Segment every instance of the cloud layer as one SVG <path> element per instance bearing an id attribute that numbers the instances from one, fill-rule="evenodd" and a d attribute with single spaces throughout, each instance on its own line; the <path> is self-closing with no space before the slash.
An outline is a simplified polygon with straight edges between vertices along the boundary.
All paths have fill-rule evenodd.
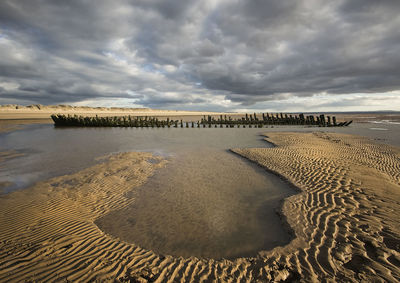
<path id="1" fill-rule="evenodd" d="M 182 1 L 145 0 L 129 1 L 67 1 L 5 0 L 0 2 L 0 103 L 31 103 L 54 104 L 65 103 L 134 106 L 161 108 L 202 110 L 267 109 L 279 104 L 282 111 L 293 107 L 292 102 L 323 95 L 322 108 L 331 103 L 333 109 L 350 100 L 363 110 L 366 102 L 375 103 L 378 94 L 388 104 L 376 104 L 379 109 L 400 109 L 399 91 L 400 87 L 400 0 L 352 0 L 330 1 L 314 0 L 280 1 L 261 0 L 243 1 L 192 0 Z M 307 110 L 307 103 L 299 104 L 300 110 Z M 384 99 L 393 96 L 394 100 Z"/>

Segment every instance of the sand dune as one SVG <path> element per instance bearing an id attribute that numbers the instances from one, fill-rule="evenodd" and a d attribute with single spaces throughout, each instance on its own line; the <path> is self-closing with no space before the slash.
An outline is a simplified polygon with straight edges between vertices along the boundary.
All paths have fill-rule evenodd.
<path id="1" fill-rule="evenodd" d="M 114 155 L 102 163 L 72 175 L 59 177 L 39 183 L 32 188 L 0 196 L 0 281 L 22 281 L 26 280 L 49 281 L 63 280 L 78 281 L 128 279 L 161 282 L 197 282 L 208 281 L 239 282 L 294 280 L 313 281 L 385 281 L 394 282 L 400 280 L 400 168 L 400 149 L 373 143 L 363 138 L 345 135 L 318 133 L 307 134 L 293 133 L 271 133 L 267 139 L 275 144 L 276 148 L 250 149 L 234 149 L 233 151 L 280 175 L 298 187 L 300 193 L 285 200 L 282 207 L 282 218 L 291 228 L 296 237 L 290 244 L 267 251 L 261 251 L 256 258 L 240 258 L 234 261 L 190 258 L 177 258 L 157 254 L 109 236 L 102 232 L 94 223 L 96 219 L 114 209 L 126 206 L 135 200 L 135 187 L 145 182 L 155 169 L 166 163 L 159 158 L 159 163 L 149 162 L 150 158 L 156 158 L 147 153 L 130 153 Z"/>
<path id="2" fill-rule="evenodd" d="M 212 115 L 227 114 L 225 113 L 192 111 L 164 110 L 145 108 L 131 108 L 109 107 L 93 107 L 81 106 L 59 105 L 48 105 L 46 106 L 38 104 L 36 105 L 23 106 L 19 105 L 0 105 L 0 119 L 50 119 L 51 114 L 57 114 L 91 116 L 122 116 L 126 115 L 141 116 L 195 116 Z"/>

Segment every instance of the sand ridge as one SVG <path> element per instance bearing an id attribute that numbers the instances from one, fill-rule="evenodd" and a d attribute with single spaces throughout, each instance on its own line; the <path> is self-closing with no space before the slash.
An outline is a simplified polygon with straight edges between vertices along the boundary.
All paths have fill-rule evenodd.
<path id="1" fill-rule="evenodd" d="M 286 199 L 283 203 L 281 215 L 296 237 L 290 244 L 267 251 L 261 251 L 256 258 L 240 258 L 233 261 L 175 257 L 160 255 L 106 235 L 94 224 L 94 220 L 114 209 L 122 207 L 135 200 L 135 188 L 143 183 L 155 169 L 166 164 L 162 159 L 158 164 L 147 161 L 155 157 L 148 153 L 129 153 L 113 155 L 105 162 L 71 175 L 54 178 L 40 183 L 29 189 L 0 196 L 0 281 L 48 281 L 133 280 L 163 282 L 198 282 L 211 281 L 234 282 L 262 282 L 286 280 L 343 282 L 374 281 L 396 282 L 400 280 L 400 163 L 400 149 L 375 143 L 360 137 L 337 134 L 315 133 L 268 133 L 268 141 L 275 143 L 276 148 L 242 149 L 232 149 L 237 153 L 280 175 L 299 188 L 300 193 Z"/>

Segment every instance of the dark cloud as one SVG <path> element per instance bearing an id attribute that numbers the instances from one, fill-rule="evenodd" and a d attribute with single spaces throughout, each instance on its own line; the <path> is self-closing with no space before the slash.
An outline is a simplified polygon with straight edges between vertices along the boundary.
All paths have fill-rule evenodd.
<path id="1" fill-rule="evenodd" d="M 249 1 L 181 1 L 143 0 L 95 1 L 5 0 L 0 2 L 0 102 L 41 103 L 45 104 L 93 101 L 104 99 L 119 99 L 124 103 L 158 108 L 231 110 L 280 101 L 287 103 L 288 97 L 306 98 L 323 93 L 333 98 L 354 93 L 381 93 L 383 98 L 386 92 L 400 91 L 400 2 L 396 0 L 356 0 L 330 1 L 314 0 L 284 1 L 259 0 Z"/>

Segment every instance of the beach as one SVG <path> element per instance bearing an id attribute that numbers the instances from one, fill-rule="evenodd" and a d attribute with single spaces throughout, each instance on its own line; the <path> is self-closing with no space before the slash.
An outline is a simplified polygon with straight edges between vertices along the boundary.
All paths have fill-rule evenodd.
<path id="1" fill-rule="evenodd" d="M 98 115 L 99 117 L 116 116 L 148 116 L 167 117 L 171 117 L 171 116 L 184 118 L 190 116 L 193 118 L 199 119 L 205 115 L 216 115 L 227 114 L 227 113 L 196 111 L 165 110 L 152 109 L 148 108 L 120 108 L 114 107 L 110 108 L 104 107 L 86 107 L 80 106 L 58 105 L 52 105 L 48 106 L 38 105 L 23 106 L 17 105 L 0 105 L 0 120 L 23 120 L 46 119 L 49 121 L 52 114 L 77 115 L 92 117 Z M 235 113 L 231 113 L 230 115 L 235 115 Z"/>
<path id="2" fill-rule="evenodd" d="M 0 3 L 0 282 L 142 282 L 175 283 L 344 282 L 400 282 L 400 1 L 142 1 L 8 1 Z"/>
<path id="3" fill-rule="evenodd" d="M 139 198 L 138 189 L 150 181 L 157 172 L 168 166 L 173 158 L 148 152 L 124 152 L 108 154 L 90 166 L 78 171 L 42 180 L 29 187 L 0 195 L 0 281 L 97 281 L 182 282 L 235 281 L 258 282 L 280 281 L 327 282 L 369 282 L 378 281 L 395 282 L 400 280 L 400 174 L 400 149 L 395 143 L 342 133 L 327 132 L 323 129 L 309 128 L 277 128 L 259 129 L 264 132 L 263 139 L 274 147 L 228 147 L 234 154 L 246 158 L 266 171 L 277 176 L 296 192 L 279 202 L 277 211 L 281 224 L 290 236 L 290 242 L 265 250 L 261 250 L 252 256 L 223 259 L 163 254 L 136 244 L 133 239 L 123 240 L 100 229 L 96 222 L 103 217 L 120 217 L 116 211 L 127 209 Z M 18 152 L 9 151 L 2 159 L 15 158 Z"/>

